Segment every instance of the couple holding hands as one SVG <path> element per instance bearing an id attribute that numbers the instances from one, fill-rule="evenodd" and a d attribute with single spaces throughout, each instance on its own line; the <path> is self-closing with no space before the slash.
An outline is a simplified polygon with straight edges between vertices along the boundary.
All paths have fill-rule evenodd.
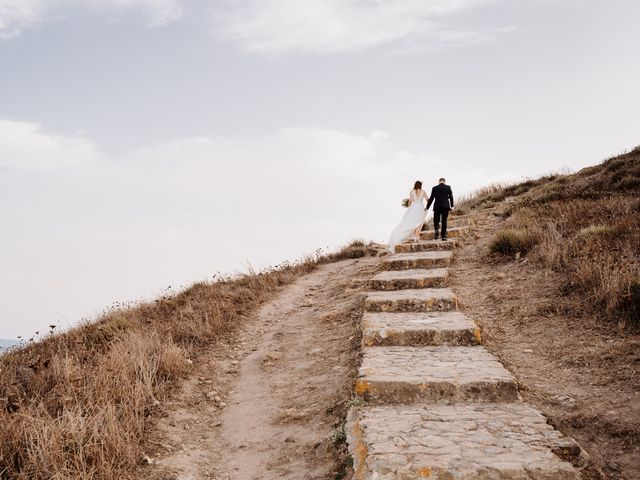
<path id="1" fill-rule="evenodd" d="M 444 178 L 440 178 L 438 184 L 432 188 L 430 197 L 422 189 L 422 181 L 416 181 L 412 190 L 409 195 L 408 208 L 399 224 L 395 227 L 390 236 L 389 243 L 389 248 L 392 253 L 395 249 L 395 245 L 411 239 L 415 241 L 419 241 L 421 231 L 425 221 L 427 212 L 433 203 L 434 207 L 434 227 L 435 231 L 434 238 L 436 240 L 440 237 L 443 241 L 447 241 L 447 221 L 449 212 L 453 210 L 454 202 L 451 186 L 447 185 Z"/>

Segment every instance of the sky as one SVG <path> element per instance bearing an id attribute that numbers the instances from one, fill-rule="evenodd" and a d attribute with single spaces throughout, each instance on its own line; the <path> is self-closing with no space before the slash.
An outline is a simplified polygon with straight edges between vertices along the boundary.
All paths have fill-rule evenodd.
<path id="1" fill-rule="evenodd" d="M 230 273 L 277 264 L 323 248 L 334 248 L 356 238 L 384 241 L 403 213 L 401 202 L 417 178 L 430 186 L 444 175 L 457 198 L 489 183 L 512 181 L 556 171 L 574 171 L 639 145 L 638 112 L 640 108 L 640 2 L 633 0 L 179 0 L 0 0 L 0 338 L 25 337 L 54 323 L 64 328 L 95 316 L 115 302 L 139 301 L 213 277 L 218 272 Z"/>

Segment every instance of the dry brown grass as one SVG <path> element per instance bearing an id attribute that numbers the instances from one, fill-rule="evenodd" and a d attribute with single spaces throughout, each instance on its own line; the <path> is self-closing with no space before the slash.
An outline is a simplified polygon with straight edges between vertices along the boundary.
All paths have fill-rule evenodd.
<path id="1" fill-rule="evenodd" d="M 521 254 L 527 253 L 537 242 L 537 238 L 533 236 L 528 230 L 506 229 L 502 229 L 496 233 L 489 247 L 492 252 L 508 255 Z"/>
<path id="2" fill-rule="evenodd" d="M 150 422 L 162 402 L 171 395 L 179 381 L 189 373 L 202 348 L 234 330 L 256 307 L 299 276 L 315 269 L 319 264 L 377 253 L 375 247 L 358 241 L 331 255 L 315 254 L 299 262 L 287 263 L 265 271 L 221 279 L 212 283 L 198 283 L 183 292 L 131 308 L 110 310 L 96 321 L 7 353 L 0 360 L 0 479 L 105 479 L 124 478 L 143 460 L 143 448 Z"/>
<path id="3" fill-rule="evenodd" d="M 539 186 L 543 186 L 550 182 L 564 177 L 557 174 L 551 174 L 534 180 L 532 179 L 524 179 L 520 182 L 508 183 L 496 183 L 483 187 L 472 193 L 461 198 L 456 208 L 457 214 L 463 214 L 471 210 L 481 208 L 490 208 L 507 199 L 520 196 Z"/>
<path id="4" fill-rule="evenodd" d="M 510 197 L 508 204 L 501 204 L 502 215 L 506 218 L 505 229 L 497 232 L 490 248 L 493 252 L 508 254 L 530 251 L 530 256 L 544 267 L 563 273 L 564 283 L 558 290 L 565 295 L 573 294 L 581 298 L 580 305 L 587 311 L 600 314 L 605 318 L 640 327 L 640 147 L 631 152 L 608 160 L 599 166 L 591 167 L 572 175 L 555 175 L 506 187 L 493 187 L 466 201 L 476 209 Z"/>
<path id="5" fill-rule="evenodd" d="M 563 293 L 574 293 L 580 295 L 585 309 L 591 311 L 598 311 L 610 319 L 623 319 L 630 324 L 638 324 L 639 305 L 634 293 L 640 277 L 640 214 L 632 208 L 634 200 L 629 198 L 618 198 L 614 205 L 595 200 L 574 200 L 567 202 L 554 202 L 543 208 L 517 210 L 508 221 L 534 239 L 537 246 L 531 251 L 545 267 L 564 273 L 565 284 L 560 287 Z"/>
<path id="6" fill-rule="evenodd" d="M 524 399 L 536 405 L 554 425 L 566 435 L 574 437 L 590 453 L 592 465 L 581 473 L 584 478 L 638 479 L 640 471 L 638 460 L 640 429 L 637 400 L 640 296 L 640 148 L 570 175 L 558 175 L 511 186 L 492 188 L 468 200 L 475 210 L 475 241 L 462 246 L 452 277 L 464 280 L 454 286 L 470 315 L 481 325 L 486 344 L 518 378 Z M 512 246 L 527 238 L 535 245 L 517 260 Z M 504 245 L 505 255 L 491 252 L 492 243 Z"/>
<path id="7" fill-rule="evenodd" d="M 495 194 L 504 190 L 508 185 L 506 184 L 496 183 L 481 188 L 472 193 L 465 196 L 464 195 L 459 198 L 456 204 L 455 213 L 457 215 L 464 215 L 470 212 L 471 210 L 492 205 L 493 201 L 488 199 Z"/>

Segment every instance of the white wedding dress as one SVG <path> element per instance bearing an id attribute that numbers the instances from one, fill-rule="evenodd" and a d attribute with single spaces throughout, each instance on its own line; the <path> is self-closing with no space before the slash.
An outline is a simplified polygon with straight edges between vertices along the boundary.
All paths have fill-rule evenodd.
<path id="1" fill-rule="evenodd" d="M 421 228 L 424 223 L 427 214 L 424 202 L 429 200 L 424 190 L 411 190 L 409 198 L 411 205 L 407 209 L 401 221 L 394 229 L 391 233 L 389 240 L 389 251 L 395 252 L 395 246 L 409 238 L 416 229 Z"/>

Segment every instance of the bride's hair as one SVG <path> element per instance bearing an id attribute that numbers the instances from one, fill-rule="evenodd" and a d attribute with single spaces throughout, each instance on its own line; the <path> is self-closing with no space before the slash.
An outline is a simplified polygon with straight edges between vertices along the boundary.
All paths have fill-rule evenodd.
<path id="1" fill-rule="evenodd" d="M 414 190 L 420 190 L 422 187 L 422 182 L 420 181 L 416 181 L 414 184 Z"/>

